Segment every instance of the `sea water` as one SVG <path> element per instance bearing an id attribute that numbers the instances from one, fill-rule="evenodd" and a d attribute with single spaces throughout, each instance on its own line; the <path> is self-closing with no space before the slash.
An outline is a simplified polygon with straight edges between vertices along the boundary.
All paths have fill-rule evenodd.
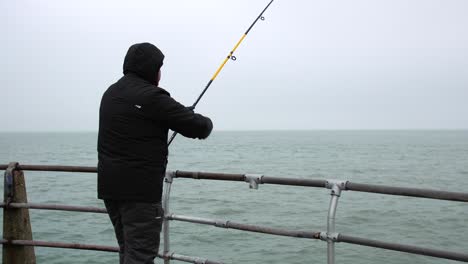
<path id="1" fill-rule="evenodd" d="M 362 183 L 468 192 L 468 131 L 277 131 L 231 132 L 215 131 L 208 140 L 191 140 L 178 136 L 170 148 L 169 169 L 229 173 L 252 173 L 270 176 L 310 179 L 339 179 Z M 325 231 L 330 194 L 328 189 L 290 186 L 260 185 L 258 190 L 249 189 L 247 183 L 184 179 L 175 179 L 172 187 L 171 206 L 172 213 L 294 230 Z M 336 218 L 336 232 L 366 238 L 468 253 L 468 203 L 344 191 L 340 197 Z M 315 240 L 285 237 L 171 221 L 171 251 L 181 254 L 196 256 L 231 263 L 298 263 L 326 263 L 326 242 Z M 95 166 L 97 161 L 96 143 L 97 133 L 0 133 L 0 164 L 16 161 L 22 164 Z M 98 214 L 40 210 L 30 210 L 34 239 L 47 241 L 83 243 L 116 246 L 113 228 L 106 214 Z M 90 173 L 35 172 L 25 171 L 29 202 L 103 207 L 103 203 L 96 198 L 96 174 Z M 457 263 L 452 261 L 342 243 L 336 244 L 336 263 L 358 264 L 377 263 Z M 118 263 L 117 253 L 36 247 L 37 263 Z"/>

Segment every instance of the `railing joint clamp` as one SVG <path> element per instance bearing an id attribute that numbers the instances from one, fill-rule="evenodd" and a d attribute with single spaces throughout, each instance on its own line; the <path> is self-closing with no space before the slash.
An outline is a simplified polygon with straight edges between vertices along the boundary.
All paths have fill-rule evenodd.
<path id="1" fill-rule="evenodd" d="M 173 220 L 173 215 L 175 214 L 166 214 L 168 215 L 165 214 L 163 218 L 165 220 L 169 220 L 169 221 Z"/>
<path id="2" fill-rule="evenodd" d="M 216 227 L 227 228 L 228 228 L 228 225 L 229 221 L 216 221 L 215 224 Z"/>
<path id="3" fill-rule="evenodd" d="M 252 189 L 258 189 L 258 184 L 260 184 L 262 183 L 262 179 L 263 175 L 259 174 L 246 174 L 244 175 L 245 179 L 246 180 L 244 181 L 249 183 L 249 188 Z"/>
<path id="4" fill-rule="evenodd" d="M 173 258 L 174 252 L 164 252 L 163 255 L 163 259 L 168 260 L 174 259 Z"/>
<path id="5" fill-rule="evenodd" d="M 7 197 L 5 202 L 4 209 L 8 209 L 7 210 L 11 208 L 12 199 L 11 197 Z"/>
<path id="6" fill-rule="evenodd" d="M 331 189 L 331 195 L 340 196 L 342 190 L 346 190 L 348 181 L 347 181 L 331 179 L 329 180 L 327 180 L 325 186 L 326 188 Z"/>
<path id="7" fill-rule="evenodd" d="M 195 264 L 206 264 L 207 260 L 207 259 L 200 258 L 196 258 L 194 261 Z"/>
<path id="8" fill-rule="evenodd" d="M 167 183 L 172 183 L 173 181 L 174 176 L 175 178 L 176 172 L 176 171 L 167 171 L 165 175 L 165 177 L 164 181 Z"/>
<path id="9" fill-rule="evenodd" d="M 338 239 L 339 233 L 332 233 L 328 234 L 327 232 L 320 232 L 320 238 L 323 242 L 324 241 L 338 242 Z"/>

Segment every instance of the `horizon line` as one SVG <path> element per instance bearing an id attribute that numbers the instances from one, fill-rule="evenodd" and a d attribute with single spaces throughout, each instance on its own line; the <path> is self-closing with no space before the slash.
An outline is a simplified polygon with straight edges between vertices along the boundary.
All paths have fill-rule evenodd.
<path id="1" fill-rule="evenodd" d="M 324 131 L 468 131 L 468 128 L 319 128 L 315 129 L 216 129 L 212 132 L 285 132 L 289 132 Z M 15 130 L 9 131 L 0 131 L 0 133 L 98 133 L 98 130 Z"/>

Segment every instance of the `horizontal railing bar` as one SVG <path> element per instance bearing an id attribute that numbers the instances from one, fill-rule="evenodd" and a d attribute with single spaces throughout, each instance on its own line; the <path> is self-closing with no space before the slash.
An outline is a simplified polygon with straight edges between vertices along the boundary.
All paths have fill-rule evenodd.
<path id="1" fill-rule="evenodd" d="M 346 190 L 373 193 L 377 193 L 391 195 L 405 196 L 434 199 L 455 201 L 468 202 L 468 193 L 458 192 L 451 192 L 428 189 L 417 188 L 397 187 L 382 185 L 376 185 L 347 182 L 346 185 Z M 284 185 L 303 186 L 324 188 L 327 180 L 314 179 L 284 178 L 261 176 L 259 184 L 275 184 Z M 230 174 L 218 173 L 200 172 L 176 171 L 174 178 L 185 178 L 202 179 L 215 180 L 238 181 L 245 181 L 246 178 L 245 174 Z M 37 165 L 20 165 L 19 169 L 23 170 L 46 171 L 79 172 L 97 173 L 97 167 L 65 166 Z M 6 169 L 9 165 L 0 165 L 0 169 Z"/>
<path id="2" fill-rule="evenodd" d="M 325 188 L 326 186 L 326 180 L 314 179 L 307 179 L 293 178 L 289 178 L 273 177 L 263 176 L 261 179 L 261 183 L 266 184 L 290 185 L 295 186 L 316 187 L 321 188 Z"/>
<path id="3" fill-rule="evenodd" d="M 215 226 L 215 227 L 236 229 L 239 230 L 269 234 L 283 236 L 302 238 L 315 239 L 320 239 L 320 232 L 293 231 L 283 229 L 252 225 L 219 220 L 210 219 L 172 214 L 172 215 L 167 216 L 167 220 L 174 220 L 202 224 Z"/>
<path id="4" fill-rule="evenodd" d="M 245 175 L 243 174 L 232 174 L 220 173 L 200 172 L 180 171 L 176 171 L 174 177 L 175 178 L 185 178 L 202 179 L 215 180 L 236 181 L 245 181 Z"/>
<path id="5" fill-rule="evenodd" d="M 170 220 L 176 220 L 195 223 L 211 225 L 220 225 L 219 227 L 229 228 L 247 231 L 257 232 L 277 235 L 304 238 L 310 238 L 319 239 L 319 233 L 296 231 L 291 231 L 266 227 L 236 223 L 229 221 L 223 221 L 208 219 L 177 215 L 172 215 L 167 218 Z M 105 208 L 79 206 L 73 206 L 54 204 L 28 203 L 10 203 L 9 208 L 22 208 L 35 209 L 54 210 L 96 213 L 107 213 Z M 6 203 L 0 203 L 0 208 L 4 208 Z"/>
<path id="6" fill-rule="evenodd" d="M 339 234 L 336 242 L 341 242 L 385 249 L 420 255 L 424 255 L 434 257 L 448 259 L 465 262 L 468 262 L 468 254 L 461 253 L 441 250 L 432 249 L 408 245 L 392 243 L 373 240 L 351 236 Z M 16 240 L 8 241 L 1 238 L 0 243 L 4 244 L 46 247 L 88 250 L 111 252 L 118 252 L 118 247 L 105 246 L 84 244 L 41 241 L 21 240 Z M 173 253 L 167 255 L 169 258 L 193 263 L 199 263 L 200 258 L 181 255 Z M 183 216 L 178 217 L 172 216 L 170 217 L 174 220 L 178 220 L 182 221 Z M 220 262 L 209 261 L 204 263 L 210 263 L 215 264 Z M 163 258 L 160 254 L 158 257 Z M 191 223 L 195 221 L 187 221 Z"/>
<path id="7" fill-rule="evenodd" d="M 397 187 L 382 185 L 376 185 L 347 182 L 346 186 L 346 190 L 357 191 L 362 192 L 377 193 L 390 195 L 405 196 L 443 200 L 458 201 L 464 202 L 468 202 L 468 193 L 456 192 L 451 192 L 428 189 L 417 188 Z"/>
<path id="8" fill-rule="evenodd" d="M 434 249 L 425 248 L 416 246 L 401 244 L 385 242 L 373 240 L 351 236 L 339 234 L 336 242 L 341 242 L 360 245 L 397 251 L 409 253 L 414 254 L 454 260 L 465 262 L 468 262 L 468 254 Z"/>
<path id="9" fill-rule="evenodd" d="M 442 191 L 430 189 L 411 188 L 401 187 L 397 187 L 382 185 L 375 185 L 346 182 L 346 190 L 394 195 L 444 200 L 468 202 L 468 193 Z M 259 183 L 262 184 L 273 184 L 288 185 L 301 186 L 325 188 L 327 180 L 312 179 L 284 178 L 261 176 Z M 218 180 L 243 181 L 246 179 L 244 174 L 231 174 L 213 173 L 199 172 L 177 171 L 176 172 L 174 177 L 183 178 Z"/>
<path id="10" fill-rule="evenodd" d="M 206 264 L 224 264 L 223 262 L 219 262 L 201 258 L 182 255 L 173 253 L 174 254 L 168 254 L 168 258 L 170 259 L 182 261 L 197 264 L 203 263 Z M 159 257 L 162 258 L 164 257 Z"/>
<path id="11" fill-rule="evenodd" d="M 51 171 L 70 172 L 74 172 L 93 173 L 97 173 L 97 167 L 81 166 L 72 166 L 50 165 L 23 165 L 19 164 L 18 169 L 26 171 Z M 6 169 L 9 165 L 0 165 L 0 169 L 2 170 Z"/>
<path id="12" fill-rule="evenodd" d="M 72 206 L 56 204 L 31 203 L 10 203 L 7 207 L 14 208 L 24 208 L 35 209 L 54 210 L 69 211 L 80 212 L 101 213 L 107 213 L 107 210 L 104 208 L 93 207 L 81 206 Z M 3 203 L 0 203 L 0 208 L 4 208 L 5 207 L 5 203 L 1 202 Z"/>
<path id="13" fill-rule="evenodd" d="M 64 248 L 71 249 L 90 250 L 97 251 L 114 252 L 118 252 L 120 248 L 116 247 L 108 246 L 94 245 L 74 243 L 51 242 L 47 241 L 29 240 L 13 240 L 9 241 L 2 238 L 1 243 L 2 244 L 18 245 L 27 246 L 49 247 L 56 248 Z"/>
<path id="14" fill-rule="evenodd" d="M 205 179 L 210 180 L 242 181 L 243 183 L 246 179 L 246 174 L 232 174 L 218 173 L 200 172 L 180 171 L 176 171 L 174 177 L 177 178 Z M 326 180 L 303 179 L 295 178 L 288 178 L 272 177 L 262 176 L 259 183 L 264 184 L 269 184 L 290 185 L 297 186 L 320 187 L 325 187 Z"/>
<path id="15" fill-rule="evenodd" d="M 218 173 L 200 172 L 180 171 L 176 171 L 174 177 L 177 178 L 205 179 L 212 180 L 242 181 L 242 182 L 246 180 L 246 174 L 232 174 Z M 320 187 L 325 187 L 326 180 L 303 179 L 295 178 L 288 178 L 272 177 L 262 176 L 259 183 L 264 184 L 269 184 L 290 185 L 297 186 Z"/>
<path id="16" fill-rule="evenodd" d="M 27 246 L 44 247 L 59 248 L 71 249 L 88 250 L 110 252 L 120 252 L 118 247 L 85 244 L 74 243 L 52 242 L 47 241 L 29 240 L 13 240 L 9 241 L 4 239 L 0 239 L 0 244 L 16 245 Z M 174 253 L 170 253 L 165 256 L 161 254 L 158 254 L 158 257 L 162 259 L 166 258 L 192 263 L 220 264 L 224 264 L 222 262 L 218 262 L 205 259 L 197 257 L 187 256 L 179 254 Z"/>

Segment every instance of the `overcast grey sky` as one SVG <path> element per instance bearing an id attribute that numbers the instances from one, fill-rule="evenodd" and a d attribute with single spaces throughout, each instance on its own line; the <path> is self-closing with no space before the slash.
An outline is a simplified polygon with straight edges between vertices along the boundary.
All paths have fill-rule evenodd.
<path id="1" fill-rule="evenodd" d="M 295 129 L 468 129 L 468 0 L 332 0 L 322 1 L 300 0 L 276 0 L 265 14 L 266 20 L 258 23 L 236 51 L 237 61 L 229 61 L 199 105 L 197 111 L 210 116 L 218 130 Z M 121 77 L 123 58 L 129 46 L 134 43 L 147 41 L 156 44 L 166 55 L 161 85 L 179 101 L 187 105 L 193 102 L 227 54 L 269 0 L 260 0 L 84 1 L 18 1 L 0 1 L 1 36 L 0 47 L 1 57 L 0 68 L 2 101 L 0 115 L 0 131 L 97 131 L 99 100 L 107 87 Z"/>

